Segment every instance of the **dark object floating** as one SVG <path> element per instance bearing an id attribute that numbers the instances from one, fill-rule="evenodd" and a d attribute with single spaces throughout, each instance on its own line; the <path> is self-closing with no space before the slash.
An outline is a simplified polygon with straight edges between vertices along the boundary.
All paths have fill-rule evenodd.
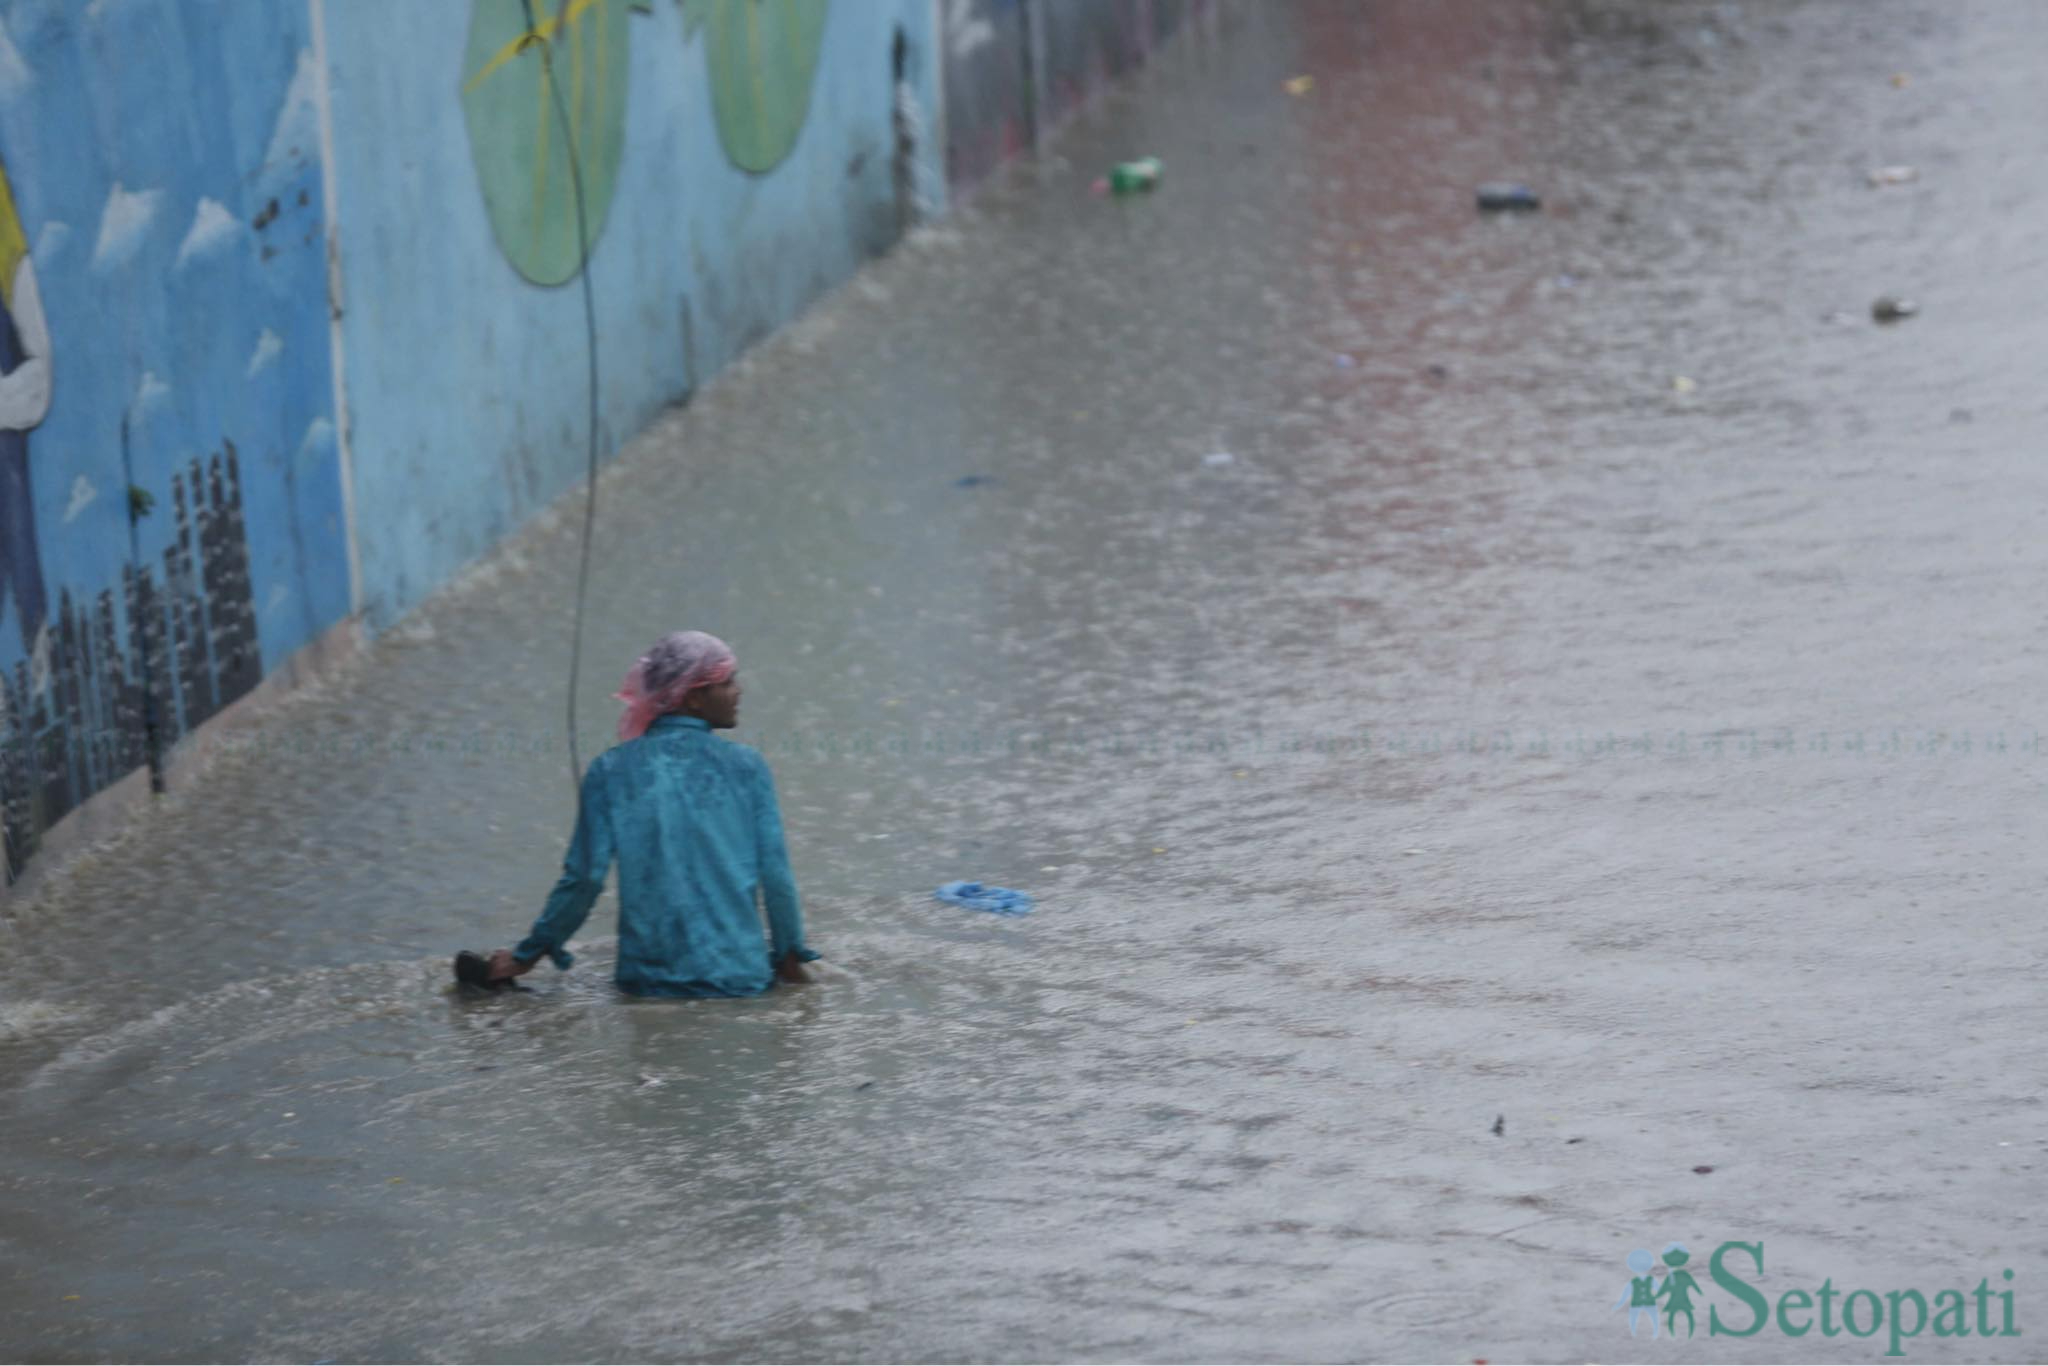
<path id="1" fill-rule="evenodd" d="M 1430 378 L 1440 381 L 1447 379 L 1450 373 L 1448 367 L 1439 363 L 1432 363 L 1426 367 L 1426 372 Z"/>
<path id="2" fill-rule="evenodd" d="M 1916 303 L 1906 299 L 1887 296 L 1878 299 L 1872 304 L 1871 311 L 1873 319 L 1880 323 L 1892 323 L 1912 317 L 1919 311 Z"/>
<path id="3" fill-rule="evenodd" d="M 1508 182 L 1489 182 L 1479 186 L 1476 193 L 1478 208 L 1483 211 L 1533 211 L 1541 208 L 1541 198 L 1529 186 Z"/>
<path id="4" fill-rule="evenodd" d="M 1567 1145 L 1579 1144 L 1584 1141 L 1583 1137 L 1574 1137 L 1566 1140 Z"/>
<path id="5" fill-rule="evenodd" d="M 1714 1169 L 1711 1165 L 1698 1165 L 1691 1169 L 1695 1174 L 1704 1175 L 1713 1173 Z"/>
<path id="6" fill-rule="evenodd" d="M 1496 1136 L 1504 1136 L 1505 1130 L 1505 1126 L 1504 1115 L 1498 1115 L 1491 1131 Z"/>
<path id="7" fill-rule="evenodd" d="M 452 967 L 456 981 L 466 989 L 486 991 L 523 990 L 512 978 L 491 979 L 489 975 L 489 960 L 483 955 L 465 949 L 455 956 Z"/>
<path id="8" fill-rule="evenodd" d="M 975 474 L 964 476 L 954 481 L 955 487 L 966 488 L 972 488 L 992 485 L 998 482 L 995 476 Z"/>

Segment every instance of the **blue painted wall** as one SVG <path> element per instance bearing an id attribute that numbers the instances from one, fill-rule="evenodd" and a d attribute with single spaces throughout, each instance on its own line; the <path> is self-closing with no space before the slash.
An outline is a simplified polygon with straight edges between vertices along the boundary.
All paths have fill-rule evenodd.
<path id="1" fill-rule="evenodd" d="M 324 10 L 335 128 L 348 401 L 364 611 L 372 627 L 386 625 L 584 476 L 584 322 L 578 284 L 534 285 L 501 246 L 485 203 L 476 129 L 467 125 L 461 93 L 476 71 L 466 60 L 477 4 L 328 0 Z M 623 147 L 589 266 L 601 331 L 605 453 L 898 238 L 892 41 L 904 32 L 906 82 L 925 111 L 938 101 L 931 0 L 735 0 L 637 5 L 603 0 L 576 11 L 588 44 L 626 24 Z M 746 89 L 744 31 L 719 26 L 755 4 L 798 27 L 822 17 L 808 99 L 787 154 L 764 172 L 738 164 L 774 140 L 724 126 L 714 79 L 732 80 L 743 112 Z M 540 94 L 538 53 L 529 50 L 488 76 Z M 762 40 L 762 62 L 785 63 L 772 34 Z M 571 34 L 556 33 L 558 60 L 569 61 Z M 550 16 L 562 0 L 535 0 L 537 15 Z"/>
<path id="2" fill-rule="evenodd" d="M 10 879 L 50 823 L 142 762 L 142 717 L 151 714 L 166 745 L 230 702 L 349 609 L 341 474 L 334 442 L 315 78 L 304 6 L 169 0 L 12 0 L 0 9 L 0 249 L 0 376 L 47 366 L 48 398 L 0 418 L 0 783 Z"/>
<path id="3" fill-rule="evenodd" d="M 602 351 L 603 455 L 899 238 L 914 211 L 942 208 L 941 85 L 949 87 L 953 175 L 971 180 L 1147 53 L 1199 0 L 133 0 L 0 0 L 0 822 L 10 883 L 54 823 L 194 730 L 339 622 L 386 626 L 584 477 L 585 343 L 580 276 L 593 287 Z M 573 143 L 583 173 L 591 252 L 579 260 L 565 149 Z"/>

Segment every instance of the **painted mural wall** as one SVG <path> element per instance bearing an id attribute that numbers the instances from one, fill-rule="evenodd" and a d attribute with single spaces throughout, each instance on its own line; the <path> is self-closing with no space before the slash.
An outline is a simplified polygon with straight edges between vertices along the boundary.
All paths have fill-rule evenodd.
<path id="1" fill-rule="evenodd" d="M 945 204 L 947 186 L 980 176 L 1149 52 L 1200 0 L 62 0 L 0 0 L 0 875 L 4 892 L 68 812 L 143 773 L 298 654 L 346 627 L 386 627 L 584 477 L 585 286 L 593 293 L 603 368 L 600 415 L 604 455 Z"/>
<path id="2" fill-rule="evenodd" d="M 901 236 L 909 184 L 940 184 L 937 146 L 919 146 L 907 175 L 898 134 L 939 99 L 930 0 L 485 0 L 405 6 L 406 41 L 392 42 L 392 0 L 327 0 L 324 11 L 335 126 L 344 343 L 363 608 L 372 627 L 386 625 L 584 476 L 586 391 L 577 180 L 600 334 L 605 453 Z"/>
<path id="3" fill-rule="evenodd" d="M 0 5 L 0 820 L 10 883 L 57 820 L 249 691 L 269 670 L 349 612 L 342 478 L 334 437 L 313 56 L 303 6 L 259 4 L 194 6 L 173 0 L 16 0 Z"/>
<path id="4" fill-rule="evenodd" d="M 939 96 L 929 0 L 265 0 L 0 0 L 0 823 L 5 884 L 15 881 L 52 827 L 98 792 L 139 773 L 338 622 L 386 626 L 584 475 L 584 273 L 594 291 L 602 346 L 604 453 L 856 269 L 944 199 L 931 118 Z"/>

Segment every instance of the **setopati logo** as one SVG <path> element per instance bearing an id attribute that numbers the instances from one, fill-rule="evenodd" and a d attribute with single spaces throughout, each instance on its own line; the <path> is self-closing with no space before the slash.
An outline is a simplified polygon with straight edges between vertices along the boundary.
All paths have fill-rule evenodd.
<path id="1" fill-rule="evenodd" d="M 1628 1308 L 1629 1335 L 1636 1336 L 1640 1317 L 1647 1315 L 1652 1339 L 1661 1336 L 1659 1316 L 1660 1308 L 1668 1320 L 1671 1334 L 1676 1337 L 1678 1317 L 1685 1316 L 1687 1337 L 1692 1336 L 1695 1326 L 1692 1295 L 1700 1290 L 1698 1282 L 1684 1269 L 1690 1255 L 1683 1245 L 1674 1242 L 1665 1249 L 1661 1263 L 1646 1250 L 1635 1250 L 1626 1261 L 1633 1276 L 1614 1309 Z"/>
<path id="2" fill-rule="evenodd" d="M 1658 1257 L 1640 1248 L 1627 1256 L 1630 1279 L 1610 1312 L 1627 1311 L 1630 1336 L 1636 1336 L 1645 1321 L 1650 1338 L 1678 1337 L 1681 1324 L 1688 1339 L 1702 1326 L 1708 1336 L 1747 1337 L 1771 1332 L 1798 1339 L 1816 1332 L 1825 1337 L 1873 1338 L 1885 1334 L 1888 1345 L 1885 1355 L 1904 1356 L 1904 1343 L 1928 1331 L 1936 1338 L 2019 1337 L 2011 1268 L 2001 1271 L 2002 1288 L 1993 1291 L 1991 1277 L 1984 1277 L 1974 1290 L 1841 1290 L 1828 1277 L 1817 1289 L 1787 1288 L 1773 1299 L 1751 1281 L 1763 1278 L 1764 1244 L 1730 1240 L 1717 1247 L 1708 1262 L 1708 1280 L 1734 1300 L 1724 1315 L 1722 1305 L 1707 1303 L 1705 1289 L 1687 1269 L 1691 1254 L 1675 1241 Z M 1696 1311 L 1705 1314 L 1704 1326 L 1696 1320 Z"/>

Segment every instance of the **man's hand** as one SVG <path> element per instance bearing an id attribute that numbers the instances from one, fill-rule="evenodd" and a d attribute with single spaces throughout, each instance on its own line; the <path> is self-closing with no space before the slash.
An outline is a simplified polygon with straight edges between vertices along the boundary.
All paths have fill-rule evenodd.
<path id="1" fill-rule="evenodd" d="M 493 981 L 515 978 L 533 970 L 538 964 L 538 959 L 533 963 L 521 964 L 516 960 L 510 948 L 500 948 L 493 952 L 488 961 L 488 978 Z"/>
<path id="2" fill-rule="evenodd" d="M 814 980 L 795 953 L 787 953 L 776 965 L 775 974 L 778 981 L 793 984 L 808 984 Z"/>

